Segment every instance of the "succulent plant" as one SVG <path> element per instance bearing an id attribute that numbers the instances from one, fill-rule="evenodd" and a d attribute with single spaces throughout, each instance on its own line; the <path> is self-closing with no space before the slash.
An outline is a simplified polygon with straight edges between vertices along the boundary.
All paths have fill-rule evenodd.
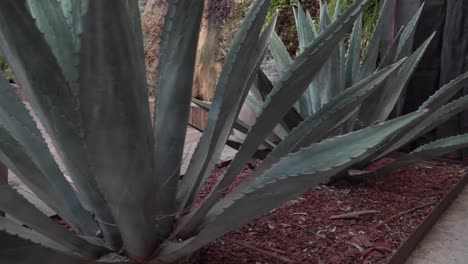
<path id="1" fill-rule="evenodd" d="M 423 56 L 434 35 L 431 35 L 416 51 L 412 52 L 413 35 L 424 5 L 422 5 L 405 27 L 400 29 L 387 53 L 379 58 L 379 52 L 384 16 L 389 15 L 389 10 L 395 0 L 386 0 L 383 4 L 372 38 L 366 49 L 362 45 L 363 33 L 361 15 L 355 22 L 346 45 L 343 40 L 336 48 L 310 84 L 307 90 L 279 123 L 280 131 L 286 131 L 287 137 L 273 131 L 274 135 L 286 142 L 263 144 L 272 151 L 259 168 L 269 166 L 280 159 L 284 144 L 288 145 L 292 134 L 296 135 L 305 127 L 315 125 L 315 118 L 327 119 L 322 114 L 323 108 L 327 109 L 331 101 L 347 94 L 347 90 L 358 85 L 363 80 L 377 74 L 382 69 L 400 61 L 402 66 L 383 81 L 377 83 L 377 88 L 367 97 L 340 119 L 330 121 L 326 130 L 318 130 L 308 135 L 303 146 L 331 137 L 361 129 L 388 119 L 398 100 Z M 442 122 L 464 110 L 465 106 L 455 101 L 444 106 L 467 82 L 468 73 L 465 73 L 446 85 L 424 103 L 420 110 L 427 108 L 438 110 L 427 115 L 427 121 L 407 134 L 402 133 L 368 158 L 358 164 L 359 168 L 365 167 L 371 162 L 410 143 Z M 335 20 L 341 12 L 340 0 L 335 5 L 335 14 L 330 18 L 326 4 L 320 5 L 320 20 L 317 26 L 311 15 L 299 5 L 294 10 L 301 52 Z M 262 114 L 262 106 L 266 101 L 274 86 L 263 72 L 259 71 L 256 82 L 252 86 L 245 102 L 257 115 Z M 274 33 L 269 46 L 280 76 L 283 76 L 294 62 L 279 36 Z M 363 179 L 372 174 L 387 172 L 392 168 L 401 168 L 402 163 L 398 161 L 397 165 L 375 172 L 362 172 L 356 179 Z M 237 119 L 235 129 L 245 134 L 249 125 Z M 443 153 L 436 155 L 437 151 L 430 155 L 423 154 L 424 157 L 434 157 L 449 153 L 452 148 L 444 148 Z M 193 99 L 194 103 L 208 110 L 210 105 L 202 106 L 202 102 Z M 435 108 L 431 107 L 431 100 L 441 100 Z M 463 144 L 454 144 L 454 150 L 463 149 Z M 432 144 L 428 144 L 425 153 L 430 152 Z M 228 142 L 231 146 L 239 148 L 239 144 Z M 451 111 L 442 112 L 442 107 Z"/>
<path id="2" fill-rule="evenodd" d="M 203 0 L 170 0 L 162 36 L 158 80 L 158 95 L 155 106 L 155 121 L 151 121 L 146 86 L 143 46 L 138 1 L 118 0 L 62 0 L 60 6 L 57 1 L 35 0 L 2 0 L 0 4 L 0 47 L 33 109 L 56 149 L 74 186 L 69 183 L 58 166 L 33 118 L 8 82 L 0 77 L 0 159 L 41 199 L 71 226 L 72 232 L 54 222 L 7 184 L 0 184 L 0 210 L 5 211 L 8 217 L 0 217 L 0 236 L 9 244 L 0 250 L 0 262 L 28 264 L 40 260 L 50 263 L 108 263 L 109 259 L 119 263 L 172 263 L 188 256 L 217 238 L 277 207 L 310 188 L 343 173 L 360 162 L 378 155 L 387 144 L 396 140 L 395 135 L 413 135 L 428 128 L 427 121 L 442 120 L 446 112 L 455 113 L 465 101 L 445 102 L 456 90 L 452 84 L 441 90 L 423 108 L 439 109 L 430 114 L 420 111 L 346 134 L 322 140 L 334 121 L 342 123 L 361 103 L 406 62 L 398 61 L 365 78 L 336 97 L 296 128 L 282 143 L 269 165 L 257 171 L 230 192 L 225 191 L 271 131 L 296 102 L 348 32 L 368 1 L 360 0 L 344 12 L 305 48 L 272 89 L 255 124 L 249 128 L 244 144 L 212 191 L 195 206 L 199 192 L 206 182 L 219 157 L 250 87 L 254 83 L 274 28 L 275 18 L 263 29 L 269 0 L 256 0 L 240 28 L 227 56 L 210 109 L 207 126 L 184 176 L 179 178 L 189 108 L 199 28 L 204 4 Z M 320 130 L 323 136 L 311 136 Z"/>

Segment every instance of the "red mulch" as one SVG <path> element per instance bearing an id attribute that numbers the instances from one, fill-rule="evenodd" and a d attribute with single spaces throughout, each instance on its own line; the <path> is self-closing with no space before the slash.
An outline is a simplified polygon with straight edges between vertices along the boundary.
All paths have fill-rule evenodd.
<path id="1" fill-rule="evenodd" d="M 461 165 L 450 165 L 433 162 L 427 162 L 412 166 L 398 172 L 377 177 L 375 182 L 356 185 L 347 185 L 319 186 L 310 190 L 295 200 L 243 227 L 224 236 L 203 249 L 200 255 L 200 263 L 206 264 L 271 263 L 318 263 L 322 264 L 359 263 L 385 263 L 394 251 L 400 246 L 431 211 L 437 202 L 441 200 L 465 173 L 465 167 Z M 344 214 L 364 210 L 374 210 L 378 213 L 362 215 L 354 219 L 342 219 L 330 220 L 331 216 Z M 250 174 L 251 170 L 246 168 L 239 177 L 238 181 Z M 373 167 L 381 166 L 390 161 L 386 159 L 371 166 Z M 217 169 L 211 182 L 225 170 Z M 413 212 L 407 212 L 398 217 L 394 216 L 413 208 Z M 389 223 L 379 225 L 384 220 Z"/>

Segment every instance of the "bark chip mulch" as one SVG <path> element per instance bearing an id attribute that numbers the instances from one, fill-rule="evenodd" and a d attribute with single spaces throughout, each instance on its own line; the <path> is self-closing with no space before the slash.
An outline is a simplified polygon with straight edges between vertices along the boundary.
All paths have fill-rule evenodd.
<path id="1" fill-rule="evenodd" d="M 262 217 L 228 234 L 207 246 L 200 253 L 199 263 L 208 264 L 229 264 L 250 263 L 254 264 L 277 263 L 309 263 L 314 264 L 367 263 L 385 263 L 396 249 L 402 244 L 438 203 L 460 179 L 466 172 L 466 168 L 461 165 L 446 164 L 439 162 L 424 162 L 390 174 L 379 176 L 372 183 L 352 184 L 340 184 L 329 186 L 317 186 L 290 202 Z M 384 159 L 370 166 L 375 168 L 392 161 L 388 159 Z M 251 170 L 246 167 L 239 177 L 238 181 L 250 174 Z M 215 170 L 213 179 L 223 173 L 224 168 Z"/>

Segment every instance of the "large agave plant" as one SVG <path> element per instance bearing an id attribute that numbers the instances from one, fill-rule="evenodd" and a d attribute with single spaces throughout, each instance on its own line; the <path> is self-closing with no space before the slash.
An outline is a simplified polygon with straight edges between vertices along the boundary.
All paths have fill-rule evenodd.
<path id="1" fill-rule="evenodd" d="M 290 135 L 300 134 L 302 129 L 313 129 L 318 119 L 327 119 L 328 125 L 324 130 L 316 130 L 309 134 L 303 146 L 340 134 L 345 134 L 387 120 L 397 104 L 400 97 L 432 39 L 433 35 L 428 38 L 415 52 L 411 52 L 416 25 L 424 5 L 421 6 L 407 26 L 400 29 L 387 53 L 379 59 L 379 50 L 383 26 L 384 16 L 389 14 L 389 8 L 394 4 L 394 0 L 386 0 L 383 5 L 369 46 L 364 51 L 361 44 L 362 36 L 362 13 L 356 20 L 346 46 L 343 41 L 338 45 L 316 75 L 305 92 L 283 118 L 272 133 L 285 141 L 277 146 L 267 141 L 262 145 L 273 150 L 260 168 L 270 165 L 278 160 L 277 152 L 281 152 L 285 144 L 289 147 Z M 378 150 L 368 158 L 359 163 L 358 167 L 364 167 L 370 162 L 382 157 L 406 145 L 465 109 L 464 98 L 445 104 L 467 83 L 468 73 L 460 76 L 443 87 L 423 104 L 420 109 L 428 108 L 438 110 L 427 115 L 426 120 L 410 131 L 396 135 L 394 139 Z M 375 83 L 377 87 L 370 95 L 348 110 L 342 112 L 341 117 L 333 120 L 327 115 L 329 107 L 340 98 L 348 96 L 349 89 L 356 86 L 367 78 L 376 77 L 382 69 L 399 61 L 403 64 L 386 80 Z M 300 4 L 294 11 L 297 26 L 301 53 L 305 51 L 307 45 L 327 29 L 331 22 L 337 19 L 341 13 L 340 2 L 338 0 L 333 18 L 329 17 L 326 5 L 321 5 L 320 14 L 320 22 L 318 28 L 309 13 L 303 10 Z M 440 153 L 435 142 L 422 147 L 424 154 L 417 150 L 401 160 L 406 160 L 378 171 L 382 173 L 400 168 L 405 164 L 436 157 L 460 149 L 463 145 L 454 142 L 465 138 L 461 136 L 441 140 L 451 146 Z M 273 85 L 263 72 L 259 71 L 256 82 L 252 86 L 245 102 L 258 116 L 262 111 L 262 107 L 273 89 Z M 280 76 L 284 76 L 294 62 L 280 38 L 274 33 L 269 46 Z M 237 119 L 234 129 L 244 133 L 248 131 L 249 125 Z M 197 100 L 192 101 L 205 110 L 209 110 L 210 105 Z M 361 179 L 377 172 L 362 172 Z M 290 134 L 288 139 L 282 136 Z M 261 152 L 256 157 L 262 157 Z M 235 143 L 229 145 L 236 147 Z"/>
<path id="2" fill-rule="evenodd" d="M 175 262 L 190 255 L 211 241 L 288 201 L 314 185 L 326 182 L 362 161 L 373 158 L 427 129 L 451 113 L 460 111 L 468 97 L 442 106 L 466 79 L 462 78 L 442 89 L 421 108 L 438 109 L 432 112 L 420 111 L 350 133 L 321 141 L 331 129 L 344 120 L 390 76 L 404 67 L 400 61 L 382 69 L 350 87 L 308 118 L 283 141 L 256 172 L 229 193 L 224 192 L 271 131 L 302 95 L 358 18 L 367 1 L 361 0 L 345 11 L 306 47 L 285 72 L 280 81 L 272 89 L 255 124 L 250 127 L 242 147 L 209 195 L 194 205 L 220 154 L 251 86 L 256 80 L 258 71 L 273 31 L 274 21 L 262 29 L 269 4 L 269 0 L 256 0 L 237 34 L 218 82 L 206 128 L 185 176 L 179 177 L 189 108 L 198 35 L 204 0 L 170 0 L 161 46 L 155 121 L 151 122 L 147 95 L 142 38 L 137 1 L 115 0 L 62 0 L 60 4 L 54 0 L 2 0 L 0 4 L 0 47 L 16 77 L 63 162 L 76 190 L 70 185 L 57 165 L 33 118 L 8 83 L 0 77 L 0 159 L 42 200 L 71 226 L 72 232 L 56 224 L 7 184 L 0 185 L 0 210 L 7 212 L 7 217 L 0 217 L 1 238 L 8 243 L 0 249 L 0 262 L 5 263 L 103 263 L 107 261 L 138 263 L 164 263 Z M 417 152 L 426 153 L 427 148 L 438 148 L 439 152 L 464 145 L 464 137 L 438 143 Z"/>

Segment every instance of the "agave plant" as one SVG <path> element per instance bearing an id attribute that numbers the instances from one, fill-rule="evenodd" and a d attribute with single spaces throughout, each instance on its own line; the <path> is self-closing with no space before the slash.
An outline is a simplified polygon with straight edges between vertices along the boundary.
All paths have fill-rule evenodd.
<path id="1" fill-rule="evenodd" d="M 441 90 L 421 108 L 439 109 L 429 114 L 424 110 L 343 135 L 323 140 L 323 133 L 342 121 L 395 72 L 404 67 L 400 61 L 382 69 L 347 89 L 306 120 L 276 147 L 274 154 L 265 165 L 229 193 L 225 191 L 272 130 L 304 92 L 359 16 L 368 0 L 361 0 L 345 11 L 304 49 L 273 88 L 255 124 L 250 127 L 245 142 L 223 175 L 206 198 L 199 200 L 198 194 L 207 180 L 218 159 L 252 83 L 255 79 L 273 31 L 275 20 L 263 28 L 269 4 L 269 0 L 256 0 L 238 31 L 218 82 L 207 125 L 185 175 L 179 178 L 189 108 L 199 28 L 204 6 L 204 0 L 181 1 L 170 0 L 162 36 L 158 80 L 158 95 L 155 107 L 155 121 L 151 121 L 147 95 L 142 38 L 137 1 L 115 0 L 62 0 L 61 6 L 57 1 L 19 0 L 2 0 L 0 4 L 0 47 L 14 73 L 19 85 L 26 95 L 64 165 L 73 185 L 67 181 L 30 113 L 7 82 L 0 77 L 0 159 L 43 201 L 71 226 L 71 231 L 55 223 L 6 183 L 0 185 L 0 210 L 5 211 L 8 217 L 0 217 L 1 238 L 9 244 L 0 248 L 0 262 L 5 263 L 36 263 L 40 260 L 50 263 L 172 263 L 188 256 L 222 235 L 266 213 L 310 188 L 345 172 L 352 166 L 401 144 L 401 133 L 409 137 L 433 125 L 428 123 L 461 109 L 467 98 L 441 107 L 456 90 L 453 83 Z M 461 138 L 431 146 L 446 150 L 448 145 L 465 146 Z"/>
<path id="2" fill-rule="evenodd" d="M 378 60 L 380 43 L 383 26 L 384 16 L 389 14 L 389 8 L 394 4 L 393 0 L 386 0 L 383 5 L 370 44 L 365 51 L 361 46 L 362 32 L 362 21 L 360 16 L 355 22 L 346 46 L 343 41 L 337 46 L 311 83 L 306 91 L 284 117 L 278 125 L 281 131 L 294 134 L 308 123 L 312 124 L 317 117 L 325 118 L 321 112 L 327 111 L 330 101 L 345 95 L 347 90 L 355 86 L 364 79 L 378 74 L 380 70 L 409 56 L 399 70 L 395 71 L 390 78 L 378 83 L 379 87 L 368 97 L 363 100 L 358 107 L 351 110 L 342 119 L 331 122 L 326 130 L 310 134 L 309 144 L 340 134 L 344 134 L 387 120 L 397 104 L 400 97 L 432 39 L 433 35 L 428 38 L 415 52 L 411 53 L 413 38 L 417 22 L 425 5 L 422 5 L 406 27 L 402 27 L 396 36 L 390 49 Z M 421 106 L 420 110 L 426 107 L 432 109 L 434 104 L 438 110 L 427 116 L 428 120 L 423 123 L 408 134 L 402 133 L 368 158 L 359 163 L 358 167 L 365 167 L 369 163 L 406 145 L 444 122 L 450 117 L 464 110 L 463 102 L 464 98 L 445 105 L 466 83 L 467 73 L 461 76 L 444 86 Z M 317 29 L 314 21 L 308 12 L 304 11 L 299 4 L 294 10 L 301 52 L 318 36 L 327 28 L 331 21 L 336 19 L 342 11 L 338 0 L 333 18 L 329 17 L 326 4 L 321 4 L 320 15 L 320 22 Z M 258 116 L 262 111 L 262 106 L 272 91 L 274 86 L 263 72 L 259 71 L 257 78 L 245 102 Z M 284 75 L 294 61 L 290 56 L 278 35 L 273 34 L 269 46 L 280 76 Z M 421 161 L 420 157 L 433 158 L 455 150 L 447 147 L 440 155 L 432 143 L 422 147 L 426 153 L 434 149 L 431 155 L 419 153 L 420 148 L 407 157 L 401 158 L 406 162 L 401 162 L 376 172 L 361 172 L 357 179 L 363 179 L 370 175 L 380 174 L 399 168 L 410 161 Z M 265 142 L 264 146 L 273 150 L 262 167 L 277 161 L 276 157 L 270 161 L 277 154 L 276 145 Z M 249 125 L 238 119 L 234 128 L 243 133 L 249 130 Z M 192 101 L 205 110 L 210 110 L 210 105 L 197 100 Z M 454 142 L 450 146 L 458 149 L 462 146 Z M 447 143 L 458 138 L 441 140 Z M 231 146 L 235 147 L 239 145 L 227 142 Z M 283 138 L 273 131 L 279 138 L 289 141 Z M 278 147 L 282 147 L 284 143 L 280 143 Z M 409 158 L 417 155 L 417 159 Z M 463 139 L 463 134 L 458 140 Z M 261 153 L 256 156 L 261 158 Z"/>

